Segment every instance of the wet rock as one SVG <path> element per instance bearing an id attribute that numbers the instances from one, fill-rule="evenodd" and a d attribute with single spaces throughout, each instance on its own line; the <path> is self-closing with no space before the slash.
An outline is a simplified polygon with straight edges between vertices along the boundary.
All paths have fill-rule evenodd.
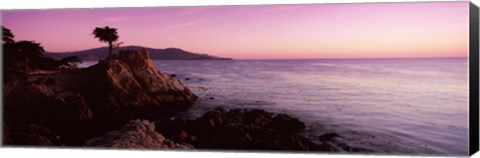
<path id="1" fill-rule="evenodd" d="M 141 149 L 193 149 L 193 146 L 189 145 L 183 145 L 179 144 L 167 139 L 159 133 L 155 131 L 155 125 L 147 120 L 142 121 L 137 119 L 129 122 L 118 130 L 113 130 L 102 136 L 98 137 L 88 140 L 85 144 L 86 146 L 107 147 L 118 148 Z"/>
<path id="2" fill-rule="evenodd" d="M 168 126 L 172 128 L 157 128 L 157 131 L 164 133 L 169 133 L 164 136 L 175 141 L 193 144 L 196 148 L 211 149 L 225 149 L 278 150 L 301 150 L 336 151 L 335 148 L 325 144 L 316 144 L 303 137 L 293 135 L 304 128 L 304 124 L 297 119 L 285 114 L 279 114 L 274 117 L 274 114 L 258 109 L 247 110 L 243 109 L 236 109 L 226 110 L 219 108 L 208 112 L 196 119 L 179 121 L 177 120 L 166 120 L 157 122 L 156 126 Z M 183 125 L 171 126 L 174 122 L 177 122 Z M 280 127 L 280 125 L 289 126 L 293 126 L 288 128 Z M 193 135 L 195 139 L 191 139 Z"/>
<path id="3" fill-rule="evenodd" d="M 325 134 L 324 134 L 320 136 L 319 135 L 319 140 L 324 141 L 330 141 L 334 138 L 336 137 L 340 137 L 341 136 L 336 133 L 327 133 Z"/>
<path id="4" fill-rule="evenodd" d="M 272 119 L 271 123 L 271 127 L 282 131 L 286 133 L 292 133 L 301 129 L 303 129 L 305 128 L 305 124 L 297 119 L 297 118 L 290 117 L 289 115 L 283 114 L 278 114 Z"/>
<path id="5" fill-rule="evenodd" d="M 215 133 L 218 129 L 222 128 L 224 121 L 224 116 L 222 112 L 223 111 L 219 111 L 215 110 L 214 111 L 210 111 L 206 113 L 199 118 L 195 120 L 192 120 L 190 124 L 187 125 L 187 128 L 191 129 L 190 133 L 194 133 L 200 137 L 205 136 L 203 137 L 208 136 L 212 133 Z"/>
<path id="6" fill-rule="evenodd" d="M 263 110 L 257 109 L 252 109 L 254 110 L 245 111 L 243 115 L 244 124 L 251 124 L 255 125 L 264 126 L 271 122 L 271 118 L 272 114 L 267 112 Z"/>

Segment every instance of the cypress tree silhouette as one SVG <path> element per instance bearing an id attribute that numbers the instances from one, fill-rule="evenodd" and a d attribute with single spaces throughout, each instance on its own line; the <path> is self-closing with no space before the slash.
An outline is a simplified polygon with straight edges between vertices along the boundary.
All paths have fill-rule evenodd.
<path id="1" fill-rule="evenodd" d="M 33 41 L 20 41 L 15 43 L 16 51 L 16 55 L 18 59 L 23 60 L 24 68 L 24 72 L 26 76 L 28 76 L 29 70 L 29 66 L 32 59 L 35 59 L 40 58 L 44 56 L 42 52 L 46 52 L 40 44 Z"/>
<path id="2" fill-rule="evenodd" d="M 116 47 L 122 43 L 115 43 L 118 39 L 119 37 L 116 28 L 113 28 L 106 26 L 102 28 L 101 27 L 97 27 L 94 29 L 92 34 L 95 35 L 95 38 L 98 38 L 100 42 L 103 42 L 108 43 L 109 47 L 109 54 L 107 59 L 110 59 L 112 56 L 114 47 Z"/>

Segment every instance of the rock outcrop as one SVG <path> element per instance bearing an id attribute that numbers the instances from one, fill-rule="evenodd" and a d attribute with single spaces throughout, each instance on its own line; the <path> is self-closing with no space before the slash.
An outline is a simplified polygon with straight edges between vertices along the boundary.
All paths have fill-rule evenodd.
<path id="1" fill-rule="evenodd" d="M 21 124 L 12 128 L 7 126 L 4 126 L 3 138 L 4 138 L 4 144 L 13 145 L 43 145 L 48 146 L 61 145 L 61 140 L 59 136 L 53 133 L 48 129 L 44 127 L 40 126 L 36 124 L 31 124 L 25 125 Z"/>
<path id="2" fill-rule="evenodd" d="M 275 115 L 260 109 L 247 110 L 237 109 L 233 109 L 228 111 L 221 109 L 217 109 L 206 113 L 199 118 L 193 120 L 177 119 L 172 120 L 168 119 L 161 120 L 156 123 L 156 130 L 175 141 L 191 144 L 199 149 L 231 149 L 254 150 L 285 150 L 308 151 L 337 151 L 334 147 L 328 144 L 316 144 L 301 136 L 297 136 L 295 133 L 301 130 L 305 127 L 304 123 L 295 118 L 285 114 L 279 114 Z"/>
<path id="3" fill-rule="evenodd" d="M 64 143 L 68 145 L 81 145 L 86 139 L 94 137 L 120 127 L 128 121 L 137 118 L 147 118 L 151 116 L 162 116 L 176 110 L 187 109 L 197 97 L 177 79 L 169 76 L 157 70 L 150 59 L 147 50 L 141 51 L 124 51 L 110 59 L 100 62 L 94 66 L 76 71 L 32 75 L 25 79 L 15 79 L 3 84 L 9 89 L 4 89 L 4 122 L 9 129 L 4 129 L 13 132 L 21 132 L 16 130 L 21 128 L 13 128 L 19 124 L 37 124 L 47 128 L 63 137 Z"/>
<path id="4" fill-rule="evenodd" d="M 137 119 L 129 122 L 118 130 L 113 130 L 102 136 L 91 139 L 87 141 L 85 145 L 88 146 L 100 147 L 115 148 L 143 149 L 194 149 L 194 147 L 188 144 L 182 144 L 176 143 L 168 139 L 165 139 L 165 137 L 159 133 L 155 131 L 155 125 L 147 120 L 142 121 Z"/>

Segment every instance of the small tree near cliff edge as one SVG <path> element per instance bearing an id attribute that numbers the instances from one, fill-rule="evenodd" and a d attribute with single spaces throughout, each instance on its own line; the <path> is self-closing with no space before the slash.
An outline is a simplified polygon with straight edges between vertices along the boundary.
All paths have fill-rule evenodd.
<path id="1" fill-rule="evenodd" d="M 106 26 L 102 28 L 101 27 L 97 27 L 94 29 L 92 34 L 96 36 L 94 37 L 99 39 L 99 41 L 108 43 L 109 47 L 109 54 L 107 59 L 110 59 L 112 56 L 113 51 L 114 47 L 116 47 L 121 44 L 120 43 L 116 43 L 119 37 L 116 28 L 113 28 Z"/>

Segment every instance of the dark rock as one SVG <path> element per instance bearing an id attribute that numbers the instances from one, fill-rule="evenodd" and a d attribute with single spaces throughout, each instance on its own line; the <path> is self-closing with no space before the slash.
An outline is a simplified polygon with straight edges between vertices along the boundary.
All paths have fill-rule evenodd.
<path id="1" fill-rule="evenodd" d="M 61 143 L 61 139 L 58 135 L 53 133 L 48 129 L 39 125 L 35 124 L 30 124 L 26 125 L 20 125 L 13 127 L 8 126 L 4 126 L 4 134 L 3 132 L 4 140 L 4 144 L 17 145 L 60 145 Z"/>
<path id="2" fill-rule="evenodd" d="M 190 135 L 185 131 L 181 131 L 178 135 L 178 139 L 183 142 L 190 141 Z"/>
<path id="3" fill-rule="evenodd" d="M 206 113 L 199 118 L 193 121 L 192 125 L 191 123 L 191 129 L 192 127 L 195 132 L 196 130 L 196 134 L 200 136 L 205 136 L 209 135 L 209 133 L 215 132 L 215 131 L 223 126 L 224 120 L 224 116 L 222 111 L 214 110 L 215 111 L 210 111 Z"/>
<path id="4" fill-rule="evenodd" d="M 272 114 L 267 112 L 263 110 L 258 109 L 254 109 L 249 111 L 244 112 L 243 117 L 244 124 L 252 124 L 262 126 L 264 126 L 270 123 Z"/>
<path id="5" fill-rule="evenodd" d="M 84 144 L 87 146 L 108 147 L 117 148 L 142 149 L 192 149 L 194 148 L 190 145 L 187 146 L 178 144 L 172 141 L 167 139 L 161 134 L 156 132 L 154 124 L 146 120 L 141 121 L 137 119 L 131 121 L 122 127 L 118 130 L 113 130 L 102 136 L 98 137 L 89 140 Z"/>
<path id="6" fill-rule="evenodd" d="M 327 133 L 325 134 L 324 134 L 320 136 L 319 135 L 319 140 L 324 141 L 330 141 L 334 138 L 336 137 L 340 137 L 341 136 L 336 133 Z"/>
<path id="7" fill-rule="evenodd" d="M 289 115 L 283 114 L 278 114 L 272 119 L 271 124 L 270 124 L 272 128 L 277 129 L 284 132 L 288 133 L 292 133 L 305 128 L 305 124 L 297 119 L 297 118 L 290 117 Z"/>
<path id="8" fill-rule="evenodd" d="M 188 108 L 197 97 L 176 78 L 171 78 L 167 75 L 157 70 L 150 59 L 147 51 L 125 51 L 108 60 L 101 61 L 96 65 L 76 71 L 45 74 L 28 76 L 26 80 L 10 80 L 5 83 L 4 104 L 4 113 L 9 116 L 3 122 L 10 124 L 39 124 L 60 135 L 66 145 L 81 145 L 85 140 L 117 128 L 133 118 L 147 118 L 174 111 Z"/>
<path id="9" fill-rule="evenodd" d="M 157 126 L 172 127 L 170 128 L 157 128 L 157 131 L 164 133 L 171 133 L 165 136 L 175 141 L 193 144 L 196 148 L 209 149 L 236 149 L 265 150 L 297 150 L 336 151 L 335 148 L 326 144 L 316 144 L 301 136 L 294 136 L 293 133 L 302 130 L 305 125 L 297 119 L 285 114 L 279 114 L 272 118 L 273 114 L 259 109 L 248 110 L 236 109 L 227 110 L 218 108 L 206 113 L 197 119 L 180 121 L 174 120 L 165 120 L 157 122 Z M 178 125 L 172 126 L 173 122 L 182 122 Z M 293 127 L 280 127 L 280 125 Z M 192 136 L 197 139 L 190 139 Z"/>
<path id="10" fill-rule="evenodd" d="M 178 75 L 175 74 L 170 74 L 170 77 L 174 78 Z"/>
<path id="11" fill-rule="evenodd" d="M 163 145 L 167 147 L 169 148 L 167 149 L 171 149 L 175 148 L 176 144 L 176 143 L 170 140 L 165 140 Z"/>
<path id="12" fill-rule="evenodd" d="M 51 85 L 55 84 L 55 80 L 51 78 L 47 78 L 47 80 L 45 82 L 46 85 Z"/>
<path id="13" fill-rule="evenodd" d="M 189 78 L 185 78 L 186 81 L 189 81 L 191 79 Z"/>

